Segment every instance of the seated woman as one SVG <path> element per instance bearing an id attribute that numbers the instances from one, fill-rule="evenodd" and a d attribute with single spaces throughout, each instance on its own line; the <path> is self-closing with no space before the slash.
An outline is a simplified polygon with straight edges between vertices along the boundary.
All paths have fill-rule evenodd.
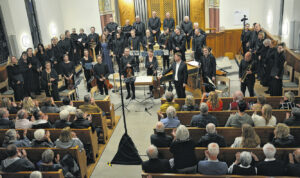
<path id="1" fill-rule="evenodd" d="M 33 116 L 35 120 L 32 124 L 32 128 L 34 129 L 47 128 L 52 128 L 52 126 L 48 120 L 48 116 L 43 113 L 42 111 L 36 110 L 33 114 Z"/>
<path id="2" fill-rule="evenodd" d="M 188 95 L 185 100 L 185 104 L 182 106 L 181 111 L 199 111 L 199 106 L 196 104 L 195 103 L 194 97 L 192 95 Z"/>
<path id="3" fill-rule="evenodd" d="M 272 108 L 269 104 L 265 104 L 262 108 L 261 110 L 262 114 L 262 116 L 257 115 L 257 112 L 255 111 L 252 116 L 252 121 L 253 119 L 254 125 L 255 127 L 262 126 L 276 126 L 276 121 L 277 123 L 276 117 L 272 115 Z"/>
<path id="4" fill-rule="evenodd" d="M 11 100 L 9 98 L 5 97 L 3 97 L 0 103 L 1 103 L 1 108 L 7 108 L 7 110 L 8 110 L 10 114 L 16 114 L 20 108 L 17 106 L 15 102 L 11 102 Z"/>
<path id="5" fill-rule="evenodd" d="M 190 139 L 189 132 L 187 128 L 183 125 L 180 125 L 177 129 L 172 132 L 173 138 L 174 136 L 174 141 L 172 142 L 170 147 L 170 151 L 173 155 L 174 158 L 170 160 L 170 164 L 172 168 L 176 170 L 179 173 L 196 173 L 197 169 L 197 161 L 195 153 L 195 149 L 196 145 L 193 140 Z"/>
<path id="6" fill-rule="evenodd" d="M 60 111 L 59 107 L 56 106 L 54 101 L 52 97 L 50 98 L 46 98 L 44 102 L 43 101 L 43 106 L 41 107 L 41 111 L 44 113 L 58 113 Z"/>
<path id="7" fill-rule="evenodd" d="M 290 129 L 286 124 L 280 123 L 275 127 L 274 132 L 274 137 L 272 141 L 272 144 L 276 147 L 280 147 L 284 148 L 298 146 L 296 145 L 295 144 L 295 140 L 293 135 L 290 135 Z"/>
<path id="8" fill-rule="evenodd" d="M 180 122 L 176 115 L 176 111 L 174 107 L 173 106 L 169 106 L 166 111 L 166 113 L 167 117 L 163 119 L 159 120 L 164 124 L 165 128 L 177 128 L 180 124 Z M 163 117 L 162 113 L 160 117 L 163 118 Z"/>
<path id="9" fill-rule="evenodd" d="M 39 110 L 39 106 L 38 101 L 31 100 L 33 99 L 30 97 L 25 97 L 22 102 L 22 107 L 23 105 L 22 109 L 25 109 L 28 113 L 33 114 L 34 111 Z"/>
<path id="10" fill-rule="evenodd" d="M 265 105 L 266 101 L 266 100 L 265 96 L 261 95 L 260 94 L 257 98 L 257 102 L 256 103 L 252 105 L 251 109 L 257 111 L 257 110 L 261 110 L 264 105 Z"/>
<path id="11" fill-rule="evenodd" d="M 46 149 L 42 154 L 42 160 L 37 163 L 37 166 L 40 171 L 59 171 L 57 170 L 62 169 L 62 167 L 59 162 L 60 161 L 60 157 L 58 153 L 56 156 L 55 161 L 56 163 L 53 162 L 54 158 L 54 152 L 50 149 Z"/>
<path id="12" fill-rule="evenodd" d="M 247 124 L 243 124 L 242 129 L 242 136 L 238 137 L 236 137 L 234 143 L 230 146 L 233 148 L 259 148 L 260 146 L 260 139 L 258 135 L 256 133 L 254 129 L 251 125 Z"/>
<path id="13" fill-rule="evenodd" d="M 48 131 L 43 130 L 45 129 L 39 129 L 34 132 L 34 140 L 33 138 L 31 146 L 34 147 L 54 147 L 54 145 L 50 138 L 50 132 Z"/>
<path id="14" fill-rule="evenodd" d="M 173 106 L 178 112 L 180 109 L 180 105 L 177 103 L 175 103 L 174 98 L 174 94 L 171 92 L 167 91 L 165 94 L 166 100 L 166 102 L 160 106 L 160 112 L 166 112 L 166 111 L 169 106 Z"/>
<path id="15" fill-rule="evenodd" d="M 84 149 L 84 148 L 83 144 L 79 138 L 77 138 L 76 133 L 71 131 L 70 127 L 65 127 L 61 132 L 59 139 L 58 138 L 55 142 L 56 147 L 59 148 L 63 148 L 65 149 L 75 147 L 78 145 L 80 150 Z"/>
<path id="16" fill-rule="evenodd" d="M 222 100 L 218 98 L 218 94 L 214 91 L 213 91 L 209 93 L 208 98 L 206 102 L 207 106 L 208 104 L 209 111 L 222 111 L 223 109 L 223 104 Z M 201 103 L 205 101 L 204 100 L 207 95 L 207 93 L 204 93 L 201 100 Z"/>
<path id="17" fill-rule="evenodd" d="M 238 175 L 256 175 L 257 173 L 257 168 L 251 164 L 252 162 L 252 157 L 257 163 L 258 159 L 255 154 L 253 154 L 247 151 L 242 151 L 244 152 L 237 152 L 236 155 L 236 159 L 234 163 L 229 167 L 228 172 L 229 174 Z"/>
<path id="18" fill-rule="evenodd" d="M 18 147 L 29 147 L 31 146 L 31 142 L 27 137 L 27 130 L 24 130 L 23 135 L 23 139 L 21 139 L 19 134 L 18 133 L 15 129 L 10 129 L 6 131 L 5 134 L 3 142 L 2 147 L 6 147 L 11 144 L 13 144 L 17 146 Z"/>
<path id="19" fill-rule="evenodd" d="M 295 102 L 295 96 L 293 92 L 289 91 L 290 92 L 287 92 L 284 94 L 283 101 L 280 102 L 279 110 L 280 109 L 291 109 L 297 106 L 295 105 L 294 100 Z"/>

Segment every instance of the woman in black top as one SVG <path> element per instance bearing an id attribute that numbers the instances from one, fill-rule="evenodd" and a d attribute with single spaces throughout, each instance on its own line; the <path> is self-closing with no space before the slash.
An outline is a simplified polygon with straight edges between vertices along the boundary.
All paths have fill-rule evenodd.
<path id="1" fill-rule="evenodd" d="M 158 63 L 156 58 L 153 54 L 153 51 L 151 50 L 148 51 L 148 56 L 146 58 L 146 64 L 145 64 L 147 71 L 147 76 L 153 76 L 157 74 Z M 150 84 L 149 89 L 151 94 L 151 98 L 153 95 L 152 90 L 153 92 L 153 86 L 151 85 Z"/>
<path id="2" fill-rule="evenodd" d="M 47 53 L 44 48 L 43 44 L 38 44 L 38 51 L 36 55 L 36 56 L 38 59 L 43 69 L 45 69 L 45 65 L 46 61 L 50 60 L 49 59 L 49 57 Z"/>
<path id="3" fill-rule="evenodd" d="M 19 65 L 17 64 L 18 62 L 15 56 L 12 56 L 10 65 L 7 66 L 7 70 L 9 82 L 9 86 L 13 88 L 14 92 L 14 96 L 16 101 L 20 101 L 23 100 L 23 93 L 24 87 L 23 89 L 24 79 L 22 73 L 21 73 Z"/>
<path id="4" fill-rule="evenodd" d="M 52 42 L 51 47 L 47 50 L 48 56 L 49 54 L 49 59 L 54 66 L 54 68 L 58 74 L 61 74 L 60 67 L 61 61 L 62 63 L 63 52 L 59 45 L 57 45 L 58 41 L 59 40 L 55 37 L 51 39 L 51 44 Z"/>
<path id="5" fill-rule="evenodd" d="M 89 82 L 91 78 L 92 67 L 92 63 L 93 61 L 91 57 L 90 58 L 89 53 L 87 49 L 84 49 L 84 55 L 82 59 L 81 58 L 81 63 L 84 70 L 84 73 L 87 84 L 87 89 L 89 93 L 91 88 L 92 88 L 91 83 L 92 82 Z"/>
<path id="6" fill-rule="evenodd" d="M 31 92 L 33 92 L 37 95 L 40 95 L 40 81 L 39 77 L 40 77 L 42 71 L 42 67 L 39 61 L 36 56 L 33 55 L 33 50 L 32 48 L 28 48 L 27 51 L 27 58 L 28 62 L 32 65 L 32 79 L 31 88 Z"/>
<path id="7" fill-rule="evenodd" d="M 31 86 L 33 81 L 32 72 L 32 67 L 31 63 L 27 60 L 27 53 L 25 52 L 23 52 L 21 57 L 19 61 L 18 62 L 19 70 L 22 74 L 24 81 L 23 88 L 24 86 L 23 97 L 30 96 L 31 96 Z"/>
<path id="8" fill-rule="evenodd" d="M 282 96 L 282 81 L 284 69 L 284 64 L 285 60 L 284 49 L 285 46 L 284 43 L 282 43 L 278 45 L 277 50 L 274 61 L 272 65 L 271 73 L 270 74 L 271 78 L 270 89 L 270 96 Z"/>
<path id="9" fill-rule="evenodd" d="M 42 73 L 42 85 L 45 90 L 47 98 L 48 97 L 54 97 L 52 98 L 56 101 L 59 101 L 60 99 L 58 91 L 58 76 L 55 70 L 51 68 L 51 64 L 50 61 L 46 61 L 45 66 L 45 68 Z"/>
<path id="10" fill-rule="evenodd" d="M 61 64 L 61 71 L 63 78 L 64 76 L 66 88 L 71 89 L 73 89 L 74 83 L 74 77 L 75 71 L 75 67 L 73 62 L 69 60 L 69 57 L 66 53 L 63 58 L 64 61 Z"/>

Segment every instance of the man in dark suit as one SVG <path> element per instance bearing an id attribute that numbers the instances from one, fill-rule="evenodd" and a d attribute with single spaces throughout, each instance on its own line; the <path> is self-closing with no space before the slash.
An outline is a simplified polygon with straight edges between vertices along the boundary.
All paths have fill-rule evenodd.
<path id="1" fill-rule="evenodd" d="M 148 29 L 150 30 L 151 34 L 154 38 L 155 35 L 155 41 L 158 41 L 160 33 L 161 23 L 160 18 L 155 15 L 157 15 L 156 11 L 153 11 L 152 14 L 152 18 L 149 19 L 148 24 Z"/>
<path id="2" fill-rule="evenodd" d="M 172 36 L 172 49 L 174 53 L 179 52 L 182 54 L 182 60 L 185 61 L 185 53 L 186 49 L 185 46 L 186 40 L 185 35 L 181 34 L 180 29 L 179 27 L 176 27 L 175 31 L 173 32 L 175 32 Z"/>
<path id="3" fill-rule="evenodd" d="M 224 137 L 218 134 L 217 134 L 215 126 L 215 124 L 211 123 L 210 123 L 206 125 L 206 129 L 207 133 L 199 139 L 198 146 L 201 147 L 209 147 L 207 146 L 211 143 L 216 143 L 221 147 L 226 147 L 226 145 Z"/>
<path id="4" fill-rule="evenodd" d="M 170 13 L 168 11 L 166 14 L 166 17 L 163 22 L 163 26 L 164 30 L 166 28 L 168 28 L 170 32 L 173 32 L 175 27 L 175 23 L 174 19 L 170 17 Z"/>
<path id="5" fill-rule="evenodd" d="M 126 83 L 127 95 L 126 99 L 129 99 L 130 97 L 133 99 L 135 99 L 135 86 L 134 84 L 135 80 L 134 73 L 134 69 L 136 65 L 134 58 L 128 53 L 130 53 L 129 48 L 125 48 L 123 57 L 121 59 L 121 73 L 122 77 Z M 130 88 L 132 91 L 132 97 L 131 97 Z"/>
<path id="6" fill-rule="evenodd" d="M 156 127 L 156 133 L 151 135 L 150 140 L 151 138 L 151 144 L 155 145 L 157 147 L 168 147 L 170 146 L 172 141 L 172 137 L 170 135 L 166 135 L 164 131 L 165 128 L 163 123 L 161 122 L 157 122 Z"/>
<path id="7" fill-rule="evenodd" d="M 192 44 L 192 48 L 194 55 L 195 60 L 199 62 L 202 56 L 203 56 L 202 49 L 204 47 L 205 43 L 205 36 L 200 33 L 200 29 L 195 29 L 195 36 L 193 37 Z"/>
<path id="8" fill-rule="evenodd" d="M 174 82 L 176 91 L 178 98 L 185 98 L 186 96 L 185 92 L 185 88 L 187 84 L 188 75 L 187 66 L 185 62 L 181 60 L 181 53 L 175 53 L 174 58 L 175 62 L 173 62 L 172 66 L 165 71 L 164 71 L 162 75 L 164 75 L 171 71 L 173 71 L 172 77 Z"/>
<path id="9" fill-rule="evenodd" d="M 147 173 L 166 173 L 171 172 L 171 170 L 169 162 L 167 159 L 158 159 L 158 151 L 156 146 L 152 145 L 146 151 L 149 158 L 149 160 L 142 163 L 142 170 L 146 172 Z"/>
<path id="10" fill-rule="evenodd" d="M 190 42 L 193 30 L 193 25 L 191 21 L 190 21 L 188 16 L 186 16 L 185 15 L 184 20 L 181 24 L 181 28 L 185 36 L 187 44 L 187 48 L 190 49 Z"/>
<path id="11" fill-rule="evenodd" d="M 9 120 L 8 115 L 9 117 L 9 113 L 7 109 L 3 108 L 1 109 L 0 110 L 0 129 L 14 129 L 15 127 L 15 125 L 13 121 Z"/>

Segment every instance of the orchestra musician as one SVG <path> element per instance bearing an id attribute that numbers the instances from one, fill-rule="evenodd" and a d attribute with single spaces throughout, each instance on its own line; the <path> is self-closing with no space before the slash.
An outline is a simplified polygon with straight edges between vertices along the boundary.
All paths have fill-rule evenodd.
<path id="1" fill-rule="evenodd" d="M 60 99 L 58 91 L 58 76 L 55 70 L 51 67 L 51 63 L 50 61 L 46 61 L 45 64 L 45 68 L 42 72 L 41 82 L 44 89 L 47 97 L 53 97 L 54 101 L 60 101 Z"/>
<path id="2" fill-rule="evenodd" d="M 69 90 L 73 89 L 74 85 L 74 78 L 75 70 L 75 66 L 73 62 L 69 60 L 69 57 L 66 53 L 63 57 L 63 61 L 60 66 L 62 75 L 65 80 L 65 84 L 68 90 L 69 88 Z"/>
<path id="3" fill-rule="evenodd" d="M 160 34 L 161 22 L 159 17 L 157 17 L 157 15 L 156 11 L 153 11 L 152 13 L 152 17 L 149 19 L 148 24 L 148 29 L 150 30 L 151 34 L 154 38 L 155 35 L 155 41 L 159 41 L 158 40 Z"/>
<path id="4" fill-rule="evenodd" d="M 240 62 L 239 71 L 239 77 L 241 84 L 241 90 L 245 96 L 246 87 L 247 87 L 251 98 L 252 97 L 254 96 L 255 72 L 256 74 L 256 65 L 255 61 L 253 61 L 251 52 L 247 52 L 245 55 L 244 59 Z"/>
<path id="5" fill-rule="evenodd" d="M 172 48 L 171 43 L 171 38 L 169 33 L 169 29 L 168 28 L 164 28 L 164 30 L 162 34 L 160 36 L 158 43 L 160 47 L 161 50 L 166 50 L 168 51 L 168 55 L 163 54 L 163 68 L 164 70 L 168 68 L 169 68 L 169 56 L 171 48 Z"/>
<path id="6" fill-rule="evenodd" d="M 114 23 L 113 17 L 110 17 L 109 19 L 109 23 L 107 24 L 105 28 L 106 28 L 107 31 L 108 29 L 109 34 L 113 36 L 114 36 L 115 31 L 116 32 L 118 25 L 115 21 Z"/>
<path id="7" fill-rule="evenodd" d="M 172 37 L 172 49 L 174 54 L 178 52 L 181 54 L 182 54 L 182 60 L 185 61 L 185 54 L 186 48 L 185 46 L 186 42 L 185 35 L 181 34 L 180 29 L 180 27 L 176 27 L 175 31 L 173 32 L 175 32 Z"/>
<path id="8" fill-rule="evenodd" d="M 125 24 L 126 25 L 122 27 L 122 30 L 124 34 L 125 39 L 124 39 L 126 44 L 127 42 L 128 44 L 128 38 L 129 38 L 131 34 L 130 33 L 133 28 L 134 27 L 130 25 L 130 23 L 129 19 L 126 19 Z"/>
<path id="9" fill-rule="evenodd" d="M 84 54 L 84 49 L 86 49 L 88 45 L 87 44 L 88 40 L 87 36 L 84 32 L 84 29 L 82 28 L 81 27 L 80 32 L 78 36 L 79 45 L 80 51 L 80 57 L 82 58 Z"/>
<path id="10" fill-rule="evenodd" d="M 152 37 L 149 29 L 146 30 L 146 35 L 143 39 L 143 45 L 144 51 L 148 51 L 150 48 L 153 52 L 153 47 L 155 43 L 153 36 Z"/>
<path id="11" fill-rule="evenodd" d="M 91 79 L 92 69 L 93 68 L 92 64 L 93 60 L 91 56 L 89 56 L 89 54 L 88 49 L 84 49 L 84 55 L 82 59 L 81 58 L 81 63 L 84 70 L 84 74 L 87 84 L 87 90 L 89 93 L 91 88 L 92 88 L 90 80 Z"/>
<path id="12" fill-rule="evenodd" d="M 135 30 L 131 30 L 131 37 L 129 37 L 128 43 L 127 47 L 128 46 L 130 50 L 135 51 L 140 51 L 140 44 L 142 44 L 142 41 L 140 41 L 140 38 L 136 37 L 135 34 Z M 140 61 L 139 60 L 139 56 L 135 56 L 134 59 L 135 57 L 135 63 L 136 71 L 139 72 L 139 65 Z"/>
<path id="13" fill-rule="evenodd" d="M 152 50 L 150 50 L 152 49 L 148 50 L 148 56 L 146 58 L 145 66 L 147 70 L 147 76 L 155 76 L 157 75 L 157 71 L 158 65 L 157 59 L 154 55 Z M 150 97 L 154 96 L 153 95 L 153 87 L 151 84 L 149 87 L 150 93 Z"/>
<path id="14" fill-rule="evenodd" d="M 80 45 L 78 39 L 79 39 L 79 35 L 77 33 L 75 28 L 72 28 L 72 32 L 70 36 L 72 44 L 73 61 L 74 62 L 76 66 L 77 65 L 81 62 L 80 61 L 81 58 L 79 52 L 80 54 L 80 50 L 79 45 Z"/>
<path id="15" fill-rule="evenodd" d="M 124 52 L 125 44 L 126 44 L 124 40 L 125 39 L 122 39 L 119 33 L 116 33 L 116 38 L 113 42 L 113 54 L 115 57 L 119 68 L 120 66 L 120 60 Z"/>
<path id="16" fill-rule="evenodd" d="M 110 74 L 109 71 L 107 64 L 103 63 L 102 61 L 102 57 L 103 56 L 99 55 L 97 57 L 97 62 L 98 62 L 94 67 L 94 76 L 97 80 L 97 85 L 101 95 L 103 95 L 103 88 L 106 96 L 107 94 L 108 96 L 108 84 L 105 82 L 107 81 Z"/>
<path id="17" fill-rule="evenodd" d="M 98 55 L 99 53 L 99 34 L 97 33 L 95 33 L 95 27 L 91 27 L 90 30 L 91 33 L 88 35 L 88 39 L 87 40 L 89 47 L 89 49 L 91 49 L 93 44 L 97 45 L 95 47 L 95 54 Z"/>
<path id="18" fill-rule="evenodd" d="M 204 48 L 203 46 L 203 57 L 202 55 L 199 62 L 201 63 L 201 69 L 202 73 L 203 83 L 209 83 L 209 82 L 208 78 L 214 82 L 215 82 L 216 76 L 216 61 L 215 57 L 211 54 L 209 48 L 205 46 Z M 209 85 L 205 85 L 208 87 L 205 88 L 206 92 L 210 92 L 211 90 L 208 86 Z"/>
<path id="19" fill-rule="evenodd" d="M 135 99 L 135 88 L 134 81 L 135 83 L 134 69 L 136 65 L 135 61 L 133 56 L 130 55 L 130 51 L 129 48 L 125 48 L 123 57 L 121 59 L 121 72 L 122 76 L 121 76 L 124 80 L 126 84 L 127 94 L 128 92 L 126 99 L 129 99 L 130 97 L 132 98 L 130 99 Z M 131 96 L 130 89 L 132 90 L 132 96 Z"/>
<path id="20" fill-rule="evenodd" d="M 174 56 L 174 61 L 170 68 L 169 68 L 165 71 L 164 71 L 162 75 L 164 75 L 170 72 L 171 71 L 173 71 L 172 77 L 173 83 L 174 81 L 176 91 L 178 98 L 185 98 L 186 96 L 185 92 L 185 88 L 187 84 L 188 76 L 187 66 L 185 62 L 180 58 L 182 58 L 181 53 L 177 52 Z"/>
<path id="21" fill-rule="evenodd" d="M 136 35 L 140 40 L 141 41 L 142 41 L 144 36 L 145 36 L 146 27 L 144 23 L 142 22 L 141 21 L 140 17 L 138 16 L 136 16 L 136 22 L 133 23 L 133 29 L 135 30 L 136 34 Z M 131 36 L 131 32 L 130 30 L 130 34 Z"/>
<path id="22" fill-rule="evenodd" d="M 11 59 L 10 63 L 8 64 L 7 69 L 9 84 L 13 90 L 14 92 L 14 96 L 16 101 L 20 101 L 23 100 L 23 96 L 24 88 L 23 89 L 24 80 L 23 76 L 20 70 L 20 68 L 18 64 L 17 58 L 14 56 L 12 56 Z"/>
<path id="23" fill-rule="evenodd" d="M 62 61 L 63 56 L 63 52 L 59 45 L 58 46 L 58 41 L 57 37 L 53 37 L 51 40 L 51 49 L 49 49 L 49 54 L 48 52 L 50 60 L 54 66 L 54 68 L 58 74 L 62 73 L 60 71 L 60 64 Z"/>

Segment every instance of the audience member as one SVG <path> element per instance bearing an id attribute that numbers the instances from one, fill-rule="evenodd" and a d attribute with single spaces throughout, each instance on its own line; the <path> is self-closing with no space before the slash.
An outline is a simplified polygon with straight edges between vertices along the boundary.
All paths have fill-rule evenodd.
<path id="1" fill-rule="evenodd" d="M 0 129 L 10 129 L 15 128 L 15 123 L 9 119 L 9 111 L 5 108 L 0 108 Z"/>
<path id="2" fill-rule="evenodd" d="M 10 172 L 29 171 L 33 171 L 35 168 L 34 164 L 29 160 L 28 160 L 26 151 L 25 150 L 21 150 L 21 151 L 17 149 L 16 145 L 10 144 L 12 145 L 8 145 L 6 149 L 6 153 L 8 157 L 1 162 L 1 171 L 6 172 Z"/>
<path id="3" fill-rule="evenodd" d="M 216 143 L 221 147 L 226 147 L 226 145 L 224 137 L 218 134 L 217 133 L 215 126 L 213 123 L 210 123 L 206 125 L 206 134 L 200 138 L 198 145 L 200 147 L 206 147 L 211 143 Z"/>
<path id="4" fill-rule="evenodd" d="M 257 97 L 257 102 L 256 103 L 252 105 L 251 109 L 256 111 L 261 110 L 264 105 L 266 104 L 266 100 L 265 96 L 261 95 L 260 95 L 258 96 Z"/>
<path id="5" fill-rule="evenodd" d="M 75 113 L 76 111 L 76 107 L 73 106 L 73 102 L 69 99 L 71 98 L 65 97 L 62 102 L 63 104 L 64 105 L 60 107 L 60 111 L 65 110 L 69 111 L 71 113 Z"/>
<path id="6" fill-rule="evenodd" d="M 71 124 L 71 122 L 69 122 L 70 114 L 68 110 L 62 110 L 61 112 L 60 110 L 59 117 L 60 115 L 60 119 L 55 121 L 54 126 L 56 128 L 62 128 L 69 127 Z"/>
<path id="7" fill-rule="evenodd" d="M 80 108 L 83 112 L 92 113 L 99 113 L 103 111 L 96 105 L 96 104 L 93 98 L 91 98 L 89 94 L 87 95 L 85 95 L 84 98 L 84 104 L 80 106 L 79 105 L 79 110 Z"/>
<path id="8" fill-rule="evenodd" d="M 164 124 L 161 122 L 157 122 L 156 127 L 156 133 L 151 135 L 150 140 L 151 140 L 151 144 L 157 147 L 169 147 L 171 145 L 172 141 L 172 137 L 168 135 L 166 135 L 164 130 L 165 128 Z"/>
<path id="9" fill-rule="evenodd" d="M 175 128 L 179 126 L 180 124 L 180 122 L 176 115 L 176 111 L 174 107 L 173 106 L 169 106 L 166 111 L 166 113 L 167 117 L 163 119 L 161 119 L 161 122 L 164 124 L 165 128 Z"/>
<path id="10" fill-rule="evenodd" d="M 287 125 L 282 123 L 278 123 L 274 130 L 274 139 L 273 137 L 272 144 L 276 147 L 284 147 L 284 148 L 297 146 L 296 144 L 295 146 L 295 141 L 294 136 L 290 134 L 290 129 Z"/>
<path id="11" fill-rule="evenodd" d="M 286 113 L 286 120 L 284 122 L 286 125 L 291 126 L 300 126 L 300 108 L 294 107 L 293 109 L 292 107 L 291 116 L 290 113 Z"/>
<path id="12" fill-rule="evenodd" d="M 216 143 L 210 143 L 208 146 L 208 150 L 205 150 L 205 152 L 206 160 L 200 161 L 199 160 L 198 167 L 198 172 L 202 174 L 209 175 L 223 175 L 227 174 L 228 168 L 227 164 L 224 162 L 219 161 L 217 157 L 218 157 L 219 151 L 219 145 Z"/>
<path id="13" fill-rule="evenodd" d="M 260 139 L 258 135 L 256 133 L 254 128 L 248 124 L 243 124 L 242 128 L 242 135 L 240 137 L 236 137 L 234 142 L 231 146 L 231 147 L 236 148 L 259 148 L 260 146 Z"/>
<path id="14" fill-rule="evenodd" d="M 223 104 L 222 100 L 218 98 L 218 94 L 214 91 L 211 91 L 208 96 L 208 98 L 206 102 L 207 105 L 209 109 L 209 111 L 222 111 L 223 109 Z M 207 93 L 203 93 L 202 100 L 201 98 L 201 103 L 204 102 L 205 97 L 206 99 Z"/>
<path id="15" fill-rule="evenodd" d="M 33 171 L 30 175 L 30 177 L 28 178 L 42 178 L 43 177 L 41 172 L 39 171 Z"/>
<path id="16" fill-rule="evenodd" d="M 300 148 L 297 148 L 293 153 L 289 153 L 289 164 L 287 166 L 287 172 L 289 176 L 299 176 L 300 174 Z"/>
<path id="17" fill-rule="evenodd" d="M 72 122 L 71 127 L 72 128 L 80 129 L 92 127 L 93 130 L 94 128 L 94 127 L 91 120 L 93 118 L 89 117 L 86 117 L 86 115 L 81 109 L 77 109 L 75 115 L 76 119 Z"/>
<path id="18" fill-rule="evenodd" d="M 255 166 L 251 165 L 252 161 L 252 156 L 254 160 L 258 161 L 258 157 L 257 159 L 256 155 L 251 155 L 253 154 L 247 151 L 242 151 L 244 152 L 237 152 L 236 155 L 236 159 L 234 163 L 229 167 L 228 172 L 229 174 L 238 175 L 257 175 L 257 169 Z"/>
<path id="19" fill-rule="evenodd" d="M 199 106 L 196 104 L 195 103 L 194 97 L 192 95 L 188 95 L 185 100 L 185 105 L 182 106 L 181 111 L 199 111 Z"/>
<path id="20" fill-rule="evenodd" d="M 244 96 L 242 92 L 243 91 L 239 91 L 239 90 L 235 92 L 234 92 L 233 96 L 233 100 L 230 104 L 229 109 L 232 110 L 238 110 L 238 104 L 240 100 L 241 102 L 244 98 Z"/>
<path id="21" fill-rule="evenodd" d="M 37 129 L 34 133 L 34 139 L 32 141 L 32 147 L 54 147 L 54 145 L 50 138 L 50 132 L 48 131 L 43 130 L 45 129 Z"/>
<path id="22" fill-rule="evenodd" d="M 31 122 L 28 118 L 28 112 L 24 109 L 22 109 L 17 112 L 17 117 L 15 123 L 15 128 L 18 129 L 28 129 L 32 128 L 32 126 L 34 118 L 32 116 L 31 118 Z"/>
<path id="23" fill-rule="evenodd" d="M 5 132 L 5 133 L 3 142 L 2 147 L 6 147 L 11 144 L 13 144 L 17 146 L 18 147 L 29 147 L 31 146 L 31 142 L 27 137 L 27 130 L 24 130 L 23 133 L 23 139 L 21 139 L 19 134 L 18 133 L 15 129 L 10 129 Z"/>
<path id="24" fill-rule="evenodd" d="M 79 138 L 77 138 L 76 133 L 71 131 L 70 127 L 65 127 L 61 132 L 59 139 L 58 138 L 55 142 L 56 147 L 59 148 L 63 148 L 65 149 L 74 147 L 78 146 L 80 150 L 84 149 L 84 145 L 83 144 Z"/>
<path id="25" fill-rule="evenodd" d="M 190 126 L 195 127 L 205 128 L 207 124 L 212 123 L 216 125 L 218 125 L 218 124 L 217 120 L 215 116 L 209 114 L 208 111 L 208 107 L 206 103 L 201 103 L 200 106 L 200 114 L 196 115 L 193 116 L 191 121 Z"/>
<path id="26" fill-rule="evenodd" d="M 166 111 L 169 106 L 173 106 L 176 110 L 177 111 L 181 110 L 180 109 L 180 108 L 179 104 L 175 103 L 174 100 L 174 96 L 172 92 L 167 91 L 165 94 L 166 100 L 166 102 L 160 106 L 160 112 L 166 112 Z"/>
<path id="27" fill-rule="evenodd" d="M 43 101 L 43 106 L 41 107 L 41 111 L 44 113 L 58 113 L 60 111 L 59 107 L 56 106 L 54 101 L 53 98 L 46 98 L 44 102 Z"/>
<path id="28" fill-rule="evenodd" d="M 150 146 L 149 146 L 146 152 L 149 159 L 150 160 L 144 161 L 143 160 L 142 166 L 142 170 L 147 173 L 166 173 L 171 172 L 170 163 L 169 165 L 169 160 L 165 159 L 159 159 L 158 156 L 158 151 L 156 146 L 152 145 Z"/>
<path id="29" fill-rule="evenodd" d="M 295 105 L 294 100 L 295 102 L 295 96 L 293 92 L 289 91 L 290 92 L 287 92 L 284 94 L 283 101 L 280 102 L 280 106 L 279 109 L 291 109 L 297 106 Z"/>
<path id="30" fill-rule="evenodd" d="M 171 145 L 170 147 L 170 151 L 173 155 L 174 159 L 170 160 L 171 167 L 177 171 L 179 173 L 196 173 L 197 166 L 197 162 L 195 152 L 195 147 L 196 145 L 190 138 L 188 129 L 183 125 L 181 125 L 176 129 L 176 133 L 174 129 L 173 133 L 174 140 Z"/>
<path id="31" fill-rule="evenodd" d="M 39 110 L 39 108 L 38 101 L 33 101 L 31 97 L 25 97 L 22 102 L 23 108 L 24 109 L 29 113 L 33 114 L 34 111 Z"/>
<path id="32" fill-rule="evenodd" d="M 60 158 L 59 154 L 56 155 L 55 161 L 56 163 L 53 162 L 54 158 L 54 152 L 50 149 L 46 149 L 42 154 L 42 160 L 37 163 L 37 166 L 40 171 L 59 171 L 57 170 L 62 169 L 62 166 L 59 164 Z"/>
<path id="33" fill-rule="evenodd" d="M 257 164 L 257 173 L 258 175 L 271 176 L 282 176 L 286 175 L 285 168 L 286 170 L 286 166 L 284 162 L 279 160 L 276 160 L 275 156 L 276 152 L 276 148 L 272 144 L 268 143 L 263 146 L 263 151 L 266 158 L 262 161 Z"/>
<path id="34" fill-rule="evenodd" d="M 32 128 L 35 129 L 48 128 L 52 128 L 52 126 L 48 120 L 48 115 L 44 114 L 42 111 L 38 110 L 36 110 L 33 114 L 34 119 L 35 119 L 33 123 L 32 124 Z"/>
<path id="35" fill-rule="evenodd" d="M 253 120 L 252 122 L 251 116 L 250 116 L 244 111 L 247 109 L 247 105 L 245 101 L 241 100 L 238 104 L 238 112 L 235 114 L 230 116 L 227 121 L 225 125 L 225 127 L 240 127 L 244 124 L 246 123 L 252 126 L 254 125 Z"/>
<path id="36" fill-rule="evenodd" d="M 16 114 L 20 108 L 17 106 L 15 102 L 11 102 L 11 100 L 9 98 L 5 97 L 3 97 L 1 101 L 1 106 L 0 108 L 7 108 L 7 110 L 8 110 L 10 114 Z"/>
<path id="37" fill-rule="evenodd" d="M 254 123 L 255 128 L 256 127 L 263 126 L 276 126 L 276 124 L 277 120 L 275 116 L 272 115 L 272 108 L 269 104 L 265 104 L 262 108 L 261 110 L 262 114 L 262 116 L 257 115 L 257 112 L 255 111 L 252 116 L 252 119 Z"/>

